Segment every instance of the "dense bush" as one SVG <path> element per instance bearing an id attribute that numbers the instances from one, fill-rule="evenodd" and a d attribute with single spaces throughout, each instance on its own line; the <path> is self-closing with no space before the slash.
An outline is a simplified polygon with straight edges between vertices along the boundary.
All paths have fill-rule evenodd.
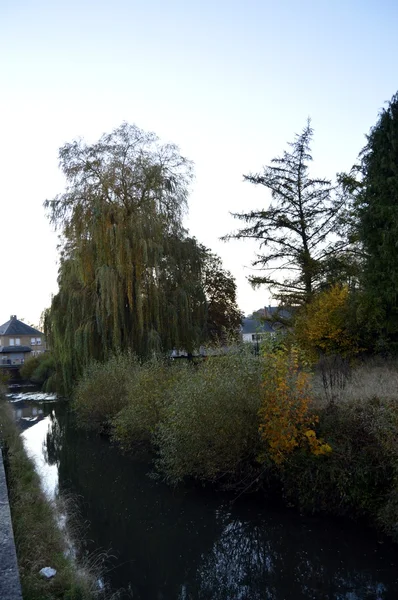
<path id="1" fill-rule="evenodd" d="M 22 378 L 23 379 L 28 380 L 30 381 L 32 376 L 34 372 L 38 367 L 40 363 L 40 360 L 42 355 L 37 355 L 39 356 L 32 356 L 27 359 L 21 367 L 20 370 L 20 374 Z"/>
<path id="2" fill-rule="evenodd" d="M 125 394 L 126 404 L 115 417 L 112 421 L 113 438 L 118 441 L 125 450 L 131 450 L 143 445 L 150 445 L 153 440 L 153 436 L 158 424 L 163 420 L 166 408 L 172 403 L 175 385 L 179 378 L 191 377 L 194 367 L 190 364 L 172 364 L 168 361 L 154 358 L 146 363 L 136 364 L 133 373 L 129 374 Z"/>
<path id="3" fill-rule="evenodd" d="M 292 453 L 303 447 L 311 453 L 318 456 L 328 454 L 331 450 L 330 446 L 317 436 L 315 429 L 318 418 L 311 409 L 311 399 L 310 373 L 305 370 L 305 366 L 300 359 L 300 351 L 294 346 L 270 350 L 264 349 L 263 356 L 264 382 L 262 393 L 260 432 L 264 447 L 262 458 L 264 462 L 270 459 L 280 466 Z"/>
<path id="4" fill-rule="evenodd" d="M 398 519 L 397 485 L 398 481 L 398 407 L 396 401 L 386 400 L 375 397 L 363 401 L 359 400 L 342 401 L 339 405 L 325 407 L 320 413 L 319 429 L 333 449 L 329 455 L 320 459 L 304 453 L 296 453 L 280 473 L 285 495 L 288 500 L 312 511 L 325 511 L 335 514 L 345 514 L 369 517 L 382 523 L 383 527 L 390 532 L 397 527 Z"/>
<path id="5" fill-rule="evenodd" d="M 253 464 L 260 450 L 259 426 L 260 390 L 262 383 L 261 361 L 249 354 L 236 352 L 223 356 L 209 358 L 195 370 L 187 369 L 177 378 L 172 391 L 172 398 L 156 431 L 155 444 L 158 451 L 157 467 L 169 482 L 176 483 L 187 477 L 197 478 L 204 481 L 227 481 L 243 474 L 248 475 Z"/>
<path id="6" fill-rule="evenodd" d="M 158 474 L 173 485 L 192 478 L 201 482 L 242 489 L 257 487 L 279 490 L 286 501 L 308 511 L 365 517 L 377 522 L 387 532 L 398 536 L 398 438 L 397 367 L 376 364 L 354 367 L 341 385 L 341 364 L 335 360 L 327 364 L 330 374 L 325 387 L 321 368 L 313 378 L 302 370 L 295 352 L 269 349 L 259 358 L 240 348 L 227 354 L 212 356 L 198 364 L 188 362 L 176 363 L 154 359 L 143 364 L 129 356 L 115 356 L 106 364 L 93 363 L 77 387 L 75 405 L 82 425 L 100 430 L 110 428 L 113 438 L 125 449 L 134 451 L 143 446 L 153 451 Z"/>
<path id="7" fill-rule="evenodd" d="M 54 383 L 55 374 L 56 368 L 54 359 L 50 352 L 46 352 L 29 358 L 21 367 L 20 372 L 22 379 L 28 380 L 34 383 L 42 385 L 46 391 L 51 391 L 55 388 Z"/>
<path id="8" fill-rule="evenodd" d="M 260 390 L 262 382 L 261 362 L 248 351 L 240 349 L 223 356 L 213 356 L 200 363 L 163 361 L 156 359 L 141 364 L 135 363 L 134 371 L 129 377 L 124 394 L 125 404 L 117 413 L 112 408 L 112 437 L 121 444 L 124 449 L 135 450 L 144 444 L 157 450 L 157 468 L 166 480 L 175 484 L 186 478 L 215 481 L 221 479 L 226 482 L 236 477 L 253 464 L 258 468 L 256 457 L 260 450 L 259 425 Z M 83 401 L 80 384 L 78 397 Z"/>
<path id="9" fill-rule="evenodd" d="M 296 342 L 315 363 L 320 354 L 338 354 L 342 356 L 353 356 L 359 352 L 357 323 L 353 322 L 351 311 L 351 301 L 349 288 L 345 285 L 334 285 L 329 288 L 318 293 L 304 306 L 299 310 L 295 320 L 294 335 Z"/>
<path id="10" fill-rule="evenodd" d="M 83 376 L 79 381 L 75 389 L 73 404 L 81 425 L 88 429 L 100 431 L 107 430 L 113 417 L 127 404 L 127 391 L 134 380 L 134 376 L 139 366 L 137 360 L 131 355 L 116 354 L 104 363 L 93 361 L 86 370 Z"/>
<path id="11" fill-rule="evenodd" d="M 10 376 L 9 372 L 5 372 L 2 370 L 0 370 L 0 393 L 1 395 L 3 386 L 7 385 L 8 382 L 10 378 Z"/>
<path id="12" fill-rule="evenodd" d="M 198 364 L 187 361 L 174 362 L 155 358 L 143 363 L 131 356 L 116 355 L 105 363 L 93 362 L 77 385 L 74 396 L 74 406 L 80 422 L 85 428 L 100 431 L 111 430 L 112 436 L 125 450 L 136 450 L 143 446 L 157 451 L 157 468 L 169 482 L 176 483 L 185 478 L 196 478 L 214 481 L 221 477 L 226 481 L 231 478 L 235 478 L 252 464 L 258 468 L 256 458 L 260 450 L 259 424 L 260 390 L 262 383 L 261 361 L 247 350 L 238 348 L 234 352 L 221 356 L 213 356 Z"/>

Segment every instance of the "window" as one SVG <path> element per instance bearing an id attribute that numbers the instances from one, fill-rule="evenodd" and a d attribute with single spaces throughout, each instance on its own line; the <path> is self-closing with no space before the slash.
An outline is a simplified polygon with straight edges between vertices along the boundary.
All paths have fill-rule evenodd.
<path id="1" fill-rule="evenodd" d="M 36 338 L 31 338 L 31 344 L 32 346 L 36 344 Z"/>
<path id="2" fill-rule="evenodd" d="M 41 338 L 36 338 L 36 345 L 41 345 Z"/>
<path id="3" fill-rule="evenodd" d="M 15 345 L 21 345 L 21 343 L 20 338 L 16 338 L 15 343 Z"/>
<path id="4" fill-rule="evenodd" d="M 9 340 L 9 344 L 10 346 L 14 346 L 15 344 L 15 340 L 14 338 L 10 338 Z"/>

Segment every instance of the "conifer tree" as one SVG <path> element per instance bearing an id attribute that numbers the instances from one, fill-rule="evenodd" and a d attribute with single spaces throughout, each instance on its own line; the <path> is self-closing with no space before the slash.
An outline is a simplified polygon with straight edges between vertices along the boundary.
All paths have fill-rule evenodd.
<path id="1" fill-rule="evenodd" d="M 360 165 L 356 170 L 361 177 L 356 190 L 356 204 L 359 238 L 364 252 L 362 282 L 368 306 L 372 307 L 372 316 L 379 337 L 389 343 L 398 344 L 398 92 L 379 116 L 377 123 L 371 130 L 367 138 L 367 143 L 360 155 Z"/>
<path id="2" fill-rule="evenodd" d="M 251 264 L 262 273 L 248 278 L 254 286 L 264 284 L 268 285 L 276 298 L 283 303 L 291 306 L 300 305 L 310 300 L 314 294 L 330 274 L 330 268 L 337 269 L 338 257 L 343 251 L 346 242 L 332 237 L 336 230 L 337 216 L 342 204 L 342 199 L 337 195 L 329 180 L 320 178 L 311 178 L 308 169 L 312 159 L 310 147 L 313 132 L 309 121 L 302 132 L 290 145 L 290 149 L 271 161 L 271 165 L 264 167 L 262 173 L 245 175 L 244 180 L 257 185 L 262 185 L 271 192 L 271 201 L 268 208 L 232 214 L 246 225 L 232 234 L 227 235 L 224 239 L 253 239 L 259 242 L 261 252 Z"/>

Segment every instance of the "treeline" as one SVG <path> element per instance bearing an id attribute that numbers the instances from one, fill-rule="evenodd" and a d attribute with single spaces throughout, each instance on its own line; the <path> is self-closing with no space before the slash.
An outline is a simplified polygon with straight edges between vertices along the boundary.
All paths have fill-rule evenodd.
<path id="1" fill-rule="evenodd" d="M 349 172 L 338 174 L 334 183 L 326 179 L 310 177 L 311 143 L 313 132 L 309 123 L 281 157 L 276 158 L 261 173 L 244 176 L 248 182 L 265 187 L 270 192 L 271 201 L 268 208 L 234 215 L 245 224 L 242 228 L 225 237 L 239 239 L 254 238 L 259 242 L 260 251 L 252 265 L 263 273 L 250 279 L 254 286 L 267 285 L 281 305 L 290 308 L 298 340 L 315 358 L 321 354 L 396 353 L 398 338 L 398 244 L 398 93 L 381 112 L 377 121 L 367 137 L 367 144 L 359 153 L 358 161 Z"/>
<path id="2" fill-rule="evenodd" d="M 231 274 L 223 268 L 221 259 L 190 236 L 181 223 L 186 208 L 193 167 L 173 144 L 161 144 L 155 135 L 125 124 L 92 145 L 77 140 L 60 148 L 60 165 L 68 183 L 65 192 L 45 203 L 50 221 L 62 233 L 58 291 L 44 317 L 45 329 L 57 368 L 57 385 L 69 390 L 92 359 L 103 361 L 116 352 L 130 351 L 143 358 L 181 348 L 190 354 L 202 344 L 226 339 L 238 333 L 241 317 L 236 300 L 236 284 Z M 223 239 L 257 239 L 260 248 L 253 265 L 260 274 L 250 279 L 253 286 L 266 285 L 280 306 L 287 308 L 295 321 L 298 339 L 314 358 L 321 353 L 395 353 L 398 338 L 397 286 L 398 282 L 397 238 L 398 226 L 398 94 L 380 114 L 356 163 L 348 173 L 337 174 L 335 182 L 310 176 L 312 130 L 309 122 L 281 156 L 276 158 L 261 173 L 245 175 L 246 182 L 266 187 L 271 197 L 266 208 L 234 215 L 244 226 Z"/>

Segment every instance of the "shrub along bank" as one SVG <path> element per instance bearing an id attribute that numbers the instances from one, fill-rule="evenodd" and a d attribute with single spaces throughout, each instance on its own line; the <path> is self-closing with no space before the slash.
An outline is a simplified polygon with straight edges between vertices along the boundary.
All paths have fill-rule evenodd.
<path id="1" fill-rule="evenodd" d="M 27 456 L 13 418 L 11 409 L 0 389 L 0 440 L 4 454 L 11 512 L 22 590 L 24 600 L 87 600 L 96 597 L 95 588 L 95 580 L 92 575 L 85 571 L 77 569 L 74 563 L 65 554 L 66 548 L 62 534 L 57 525 L 54 511 L 41 490 L 39 478 L 36 473 L 32 462 Z M 49 566 L 54 567 L 58 573 L 49 581 L 39 574 L 40 569 Z"/>
<path id="2" fill-rule="evenodd" d="M 36 356 L 28 358 L 20 369 L 20 375 L 22 379 L 30 381 L 36 384 L 41 385 L 43 390 L 48 392 L 55 391 L 56 387 L 56 371 L 54 358 L 50 352 L 45 352 Z"/>
<path id="3" fill-rule="evenodd" d="M 255 357 L 242 347 L 226 355 L 211 357 L 199 364 L 179 363 L 157 360 L 141 363 L 132 356 L 115 356 L 106 364 L 93 363 L 78 384 L 75 392 L 74 407 L 83 426 L 109 433 L 125 450 L 133 452 L 144 447 L 153 450 L 156 470 L 165 480 L 174 485 L 191 480 L 242 491 L 259 487 L 267 494 L 278 493 L 285 501 L 307 511 L 367 518 L 390 535 L 398 536 L 398 401 L 396 389 L 397 369 L 360 367 L 345 375 L 331 373 L 328 379 L 312 375 L 302 366 L 298 352 L 281 349 L 264 352 L 263 357 Z M 371 378 L 373 371 L 376 382 L 373 387 L 375 393 L 365 393 L 359 382 Z M 337 389 L 330 390 L 330 381 L 338 382 Z M 373 389 L 368 380 L 367 390 Z"/>

